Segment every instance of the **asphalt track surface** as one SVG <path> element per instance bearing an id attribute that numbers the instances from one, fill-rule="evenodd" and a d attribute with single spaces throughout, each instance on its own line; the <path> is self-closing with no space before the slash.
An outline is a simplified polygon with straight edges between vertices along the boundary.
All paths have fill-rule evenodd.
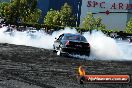
<path id="1" fill-rule="evenodd" d="M 77 82 L 78 68 L 81 64 L 85 67 L 87 74 L 129 74 L 132 80 L 132 61 L 113 61 L 93 60 L 85 60 L 69 57 L 62 57 L 58 56 L 50 50 L 46 50 L 41 48 L 36 48 L 27 46 L 23 46 L 7 44 L 0 44 L 0 88 L 132 88 L 132 82 L 130 81 L 129 83 L 125 84 L 120 83 L 112 84 L 104 84 L 86 83 L 82 85 Z"/>

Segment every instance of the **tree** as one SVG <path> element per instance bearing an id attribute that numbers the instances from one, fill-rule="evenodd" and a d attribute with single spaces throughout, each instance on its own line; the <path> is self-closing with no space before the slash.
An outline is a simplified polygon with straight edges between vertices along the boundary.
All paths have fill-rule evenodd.
<path id="1" fill-rule="evenodd" d="M 60 12 L 56 10 L 50 9 L 51 10 L 47 12 L 47 14 L 44 19 L 44 24 L 51 26 L 54 25 L 60 25 Z"/>
<path id="2" fill-rule="evenodd" d="M 71 6 L 70 6 L 66 3 L 65 2 L 64 6 L 62 6 L 60 11 L 51 9 L 51 10 L 47 12 L 47 14 L 44 19 L 44 24 L 48 25 L 52 25 L 67 26 L 75 26 L 76 24 L 76 18 L 73 14 L 72 16 L 72 11 Z"/>
<path id="3" fill-rule="evenodd" d="M 20 15 L 18 8 L 17 10 L 17 6 L 13 3 L 8 4 L 10 5 L 4 7 L 4 13 L 3 13 L 6 20 L 6 22 L 12 23 L 16 23 L 19 17 L 19 13 Z"/>
<path id="4" fill-rule="evenodd" d="M 132 19 L 131 17 L 127 24 L 125 32 L 126 31 L 128 33 L 132 33 Z"/>
<path id="5" fill-rule="evenodd" d="M 40 9 L 35 9 L 34 12 L 31 12 L 26 16 L 22 18 L 21 19 L 22 23 L 26 23 L 33 24 L 38 23 L 40 17 L 42 12 Z"/>
<path id="6" fill-rule="evenodd" d="M 103 22 L 101 22 L 102 20 L 100 17 L 96 18 L 95 19 L 92 13 L 88 13 L 86 17 L 83 19 L 82 28 L 85 28 L 83 29 L 87 30 L 99 29 L 100 30 L 105 29 L 105 25 L 101 23 Z"/>
<path id="7" fill-rule="evenodd" d="M 72 10 L 71 6 L 66 3 L 65 2 L 64 6 L 61 7 L 60 14 L 61 16 L 60 17 L 61 25 L 64 26 L 75 26 L 76 24 L 76 17 L 72 14 Z"/>
<path id="8" fill-rule="evenodd" d="M 3 15 L 4 11 L 4 7 L 9 5 L 10 4 L 6 2 L 2 2 L 1 4 L 0 2 L 0 16 L 4 17 L 4 13 Z"/>
<path id="9" fill-rule="evenodd" d="M 21 22 L 27 22 L 27 21 L 31 23 L 35 23 L 38 22 L 39 17 L 40 19 L 41 12 L 38 8 L 37 10 L 37 0 L 12 0 L 9 4 L 8 6 L 4 6 L 4 10 L 2 14 L 4 14 L 4 18 L 5 17 L 7 22 L 12 23 L 18 23 L 18 21 Z M 31 20 L 28 18 L 32 18 Z M 32 21 L 34 22 L 31 22 Z"/>
<path id="10" fill-rule="evenodd" d="M 105 29 L 105 26 L 102 22 L 102 21 L 101 17 L 97 17 L 96 19 L 95 28 L 100 30 Z"/>

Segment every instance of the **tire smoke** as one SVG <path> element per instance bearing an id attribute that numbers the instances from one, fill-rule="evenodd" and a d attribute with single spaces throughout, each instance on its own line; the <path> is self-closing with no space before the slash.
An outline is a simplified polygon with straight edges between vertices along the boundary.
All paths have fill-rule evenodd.
<path id="1" fill-rule="evenodd" d="M 64 30 L 61 30 L 53 32 L 52 35 L 46 33 L 45 31 L 41 30 L 33 32 L 31 31 L 33 30 L 29 30 L 22 32 L 14 30 L 15 31 L 7 32 L 8 27 L 7 29 L 7 27 L 2 27 L 4 28 L 0 28 L 0 43 L 6 43 L 19 45 L 23 45 L 36 47 L 48 49 L 53 49 L 53 45 L 55 38 L 55 37 L 59 37 L 60 34 L 67 33 L 77 33 L 76 29 L 65 28 Z"/>
<path id="2" fill-rule="evenodd" d="M 91 34 L 88 32 L 84 33 L 84 35 L 87 39 L 91 46 L 91 56 L 95 58 L 95 57 L 98 58 L 102 60 L 132 60 L 132 46 L 130 46 L 129 42 L 127 46 L 123 41 L 119 41 L 121 42 L 120 44 L 117 42 L 118 41 L 112 38 L 107 36 L 100 31 L 93 30 Z"/>
<path id="3" fill-rule="evenodd" d="M 91 48 L 91 52 L 90 57 L 83 56 L 77 55 L 73 55 L 73 57 L 77 57 L 90 60 L 96 59 L 103 60 L 132 60 L 132 44 L 128 43 L 129 42 L 118 41 L 112 38 L 108 37 L 100 31 L 93 30 L 92 33 L 86 32 L 83 34 L 86 38 L 90 44 Z M 23 45 L 36 47 L 48 49 L 53 49 L 53 44 L 56 36 L 56 39 L 60 34 L 67 33 L 79 33 L 76 30 L 76 29 L 65 28 L 64 30 L 61 30 L 53 32 L 51 35 L 46 33 L 45 31 L 41 30 L 33 32 L 33 33 L 28 30 L 23 32 L 20 32 L 15 30 L 11 32 L 6 32 L 7 28 L 7 27 L 2 27 L 4 28 L 0 28 L 0 43 L 6 43 L 19 45 Z"/>

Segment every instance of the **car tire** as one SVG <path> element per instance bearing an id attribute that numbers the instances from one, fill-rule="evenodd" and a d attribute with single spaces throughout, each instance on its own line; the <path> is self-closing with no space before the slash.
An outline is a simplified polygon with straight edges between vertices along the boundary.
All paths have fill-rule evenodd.
<path id="1" fill-rule="evenodd" d="M 88 58 L 90 55 L 90 49 L 89 52 L 87 54 Z"/>
<path id="2" fill-rule="evenodd" d="M 62 48 L 60 46 L 58 52 L 57 50 L 57 55 L 60 56 L 62 56 Z"/>
<path id="3" fill-rule="evenodd" d="M 56 52 L 55 46 L 53 44 L 53 52 Z"/>

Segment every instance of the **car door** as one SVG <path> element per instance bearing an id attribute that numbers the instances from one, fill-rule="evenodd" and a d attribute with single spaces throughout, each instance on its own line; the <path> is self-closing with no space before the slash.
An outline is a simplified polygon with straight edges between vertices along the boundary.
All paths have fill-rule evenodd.
<path id="1" fill-rule="evenodd" d="M 63 34 L 61 35 L 60 35 L 58 39 L 54 42 L 56 48 L 59 49 L 61 43 L 62 37 L 65 35 Z"/>

